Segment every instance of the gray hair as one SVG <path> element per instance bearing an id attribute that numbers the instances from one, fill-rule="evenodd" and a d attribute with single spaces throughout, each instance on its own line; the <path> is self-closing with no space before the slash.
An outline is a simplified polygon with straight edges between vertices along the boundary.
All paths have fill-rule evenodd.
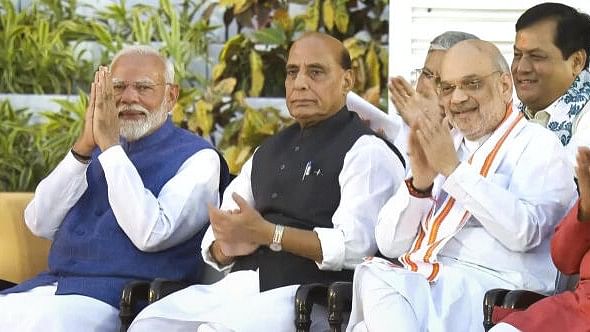
<path id="1" fill-rule="evenodd" d="M 479 40 L 477 36 L 469 33 L 458 31 L 447 31 L 435 37 L 430 43 L 429 52 L 435 50 L 441 50 L 445 51 L 447 50 L 456 44 L 461 41 L 474 39 Z"/>
<path id="2" fill-rule="evenodd" d="M 116 53 L 111 62 L 110 68 L 121 56 L 132 54 L 139 55 L 152 55 L 156 56 L 161 59 L 165 67 L 164 78 L 166 83 L 174 83 L 174 77 L 175 73 L 174 66 L 167 58 L 163 56 L 155 49 L 149 46 L 145 45 L 133 45 L 129 46 L 126 46 L 117 53 Z"/>

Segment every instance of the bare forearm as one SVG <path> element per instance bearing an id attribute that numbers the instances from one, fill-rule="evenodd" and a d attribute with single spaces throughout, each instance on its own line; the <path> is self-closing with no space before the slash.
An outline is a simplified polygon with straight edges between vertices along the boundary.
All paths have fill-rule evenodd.
<path id="1" fill-rule="evenodd" d="M 286 227 L 284 231 L 282 242 L 282 250 L 313 260 L 317 262 L 322 262 L 323 258 L 321 246 L 321 243 L 316 233 L 312 231 L 299 229 L 291 227 Z"/>

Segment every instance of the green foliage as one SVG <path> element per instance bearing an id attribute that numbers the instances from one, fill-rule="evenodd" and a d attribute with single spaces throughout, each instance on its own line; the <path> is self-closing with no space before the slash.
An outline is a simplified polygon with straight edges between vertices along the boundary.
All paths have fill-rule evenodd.
<path id="1" fill-rule="evenodd" d="M 152 44 L 172 60 L 181 89 L 179 100 L 173 111 L 173 121 L 180 126 L 212 139 L 223 153 L 234 174 L 263 140 L 290 123 L 273 108 L 254 109 L 245 102 L 247 96 L 284 96 L 285 65 L 290 45 L 304 31 L 325 31 L 342 40 L 351 53 L 357 80 L 354 90 L 375 104 L 379 104 L 379 95 L 386 95 L 387 53 L 379 44 L 386 41 L 388 22 L 383 15 L 387 0 L 221 0 L 214 2 L 187 0 L 178 1 L 160 0 L 158 7 L 140 4 L 129 7 L 125 0 L 110 4 L 90 17 L 82 17 L 76 0 L 39 0 L 25 10 L 17 12 L 9 0 L 0 0 L 0 92 L 33 93 L 80 93 L 78 102 L 58 101 L 62 109 L 58 112 L 42 112 L 40 122 L 31 123 L 31 114 L 25 110 L 15 110 L 6 102 L 0 103 L 0 191 L 31 190 L 63 157 L 81 130 L 83 116 L 87 101 L 86 95 L 97 64 L 92 59 L 106 65 L 115 53 L 128 44 Z M 218 5 L 225 8 L 224 20 L 225 28 L 236 21 L 240 33 L 227 40 L 209 81 L 195 73 L 191 65 L 197 59 L 205 60 L 212 30 L 219 28 L 209 25 L 209 16 Z M 287 10 L 290 3 L 307 4 L 309 9 L 305 15 L 290 17 Z M 99 45 L 98 59 L 89 58 L 81 44 L 89 41 Z M 364 30 L 371 37 L 364 39 L 356 34 Z"/>
<path id="2" fill-rule="evenodd" d="M 217 82 L 229 78 L 235 78 L 237 82 L 236 91 L 244 91 L 250 96 L 284 96 L 285 66 L 290 45 L 303 31 L 324 31 L 343 41 L 351 54 L 356 80 L 354 90 L 372 103 L 379 106 L 383 95 L 386 96 L 387 76 L 387 51 L 379 45 L 387 41 L 388 21 L 383 19 L 388 0 L 378 0 L 351 1 L 343 0 L 316 0 L 308 2 L 307 12 L 302 16 L 289 17 L 287 9 L 288 1 L 271 0 L 261 1 L 225 0 L 220 3 L 226 6 L 226 25 L 235 20 L 241 27 L 258 28 L 250 33 L 243 33 L 230 38 L 225 44 L 213 73 L 213 80 Z M 366 32 L 371 38 L 361 38 L 356 35 L 361 31 Z"/>
<path id="3" fill-rule="evenodd" d="M 47 175 L 59 162 L 72 145 L 75 138 L 80 129 L 87 98 L 85 95 L 80 95 L 80 102 L 71 102 L 61 101 L 62 109 L 59 113 L 42 113 L 43 121 L 31 123 L 31 113 L 24 109 L 13 109 L 8 101 L 0 102 L 0 156 L 0 191 L 32 191 L 41 179 Z"/>
<path id="4" fill-rule="evenodd" d="M 76 54 L 73 49 L 76 43 L 69 38 L 77 32 L 80 23 L 69 18 L 67 14 L 59 11 L 57 16 L 47 10 L 43 4 L 35 4 L 26 11 L 16 12 L 10 0 L 0 0 L 1 7 L 0 12 L 0 65 L 0 91 L 6 91 L 16 93 L 71 93 L 79 87 L 88 88 L 88 78 L 92 72 L 92 64 L 83 59 L 83 53 Z"/>
<path id="5" fill-rule="evenodd" d="M 205 93 L 195 103 L 193 113 L 188 114 L 176 109 L 173 115 L 176 121 L 181 122 L 181 126 L 207 137 L 217 128 L 223 128 L 222 136 L 215 144 L 222 152 L 232 173 L 237 174 L 243 164 L 252 154 L 256 146 L 260 145 L 263 140 L 290 124 L 292 120 L 282 117 L 279 111 L 270 107 L 255 109 L 246 104 L 244 91 L 231 92 L 235 90 L 236 78 L 228 78 L 206 89 Z"/>

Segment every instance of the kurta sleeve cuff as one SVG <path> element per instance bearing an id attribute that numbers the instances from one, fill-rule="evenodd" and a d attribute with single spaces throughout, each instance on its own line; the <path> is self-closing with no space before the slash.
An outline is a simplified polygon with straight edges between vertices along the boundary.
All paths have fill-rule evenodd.
<path id="1" fill-rule="evenodd" d="M 226 265 L 221 265 L 217 263 L 211 254 L 210 249 L 212 244 L 215 240 L 213 233 L 210 227 L 206 232 L 203 238 L 201 245 L 201 254 L 204 261 L 206 263 L 212 267 L 216 270 L 222 272 L 229 272 L 233 266 L 233 263 Z"/>
<path id="2" fill-rule="evenodd" d="M 471 165 L 466 162 L 461 162 L 457 168 L 453 171 L 442 185 L 442 189 L 458 201 L 460 201 L 470 196 L 468 192 L 469 188 L 475 188 L 476 184 L 483 178 L 479 174 Z"/>
<path id="3" fill-rule="evenodd" d="M 345 259 L 345 242 L 344 235 L 341 230 L 330 228 L 314 228 L 314 232 L 317 234 L 320 241 L 322 252 L 323 260 L 321 263 L 315 262 L 320 270 L 341 270 L 343 267 Z"/>
<path id="4" fill-rule="evenodd" d="M 84 173 L 88 167 L 90 163 L 83 163 L 79 161 L 69 152 L 68 152 L 64 158 L 62 162 L 63 170 L 64 170 L 69 173 Z"/>
<path id="5" fill-rule="evenodd" d="M 125 163 L 130 163 L 126 154 L 123 149 L 120 145 L 114 145 L 106 150 L 99 154 L 98 158 L 103 168 L 103 169 Z"/>

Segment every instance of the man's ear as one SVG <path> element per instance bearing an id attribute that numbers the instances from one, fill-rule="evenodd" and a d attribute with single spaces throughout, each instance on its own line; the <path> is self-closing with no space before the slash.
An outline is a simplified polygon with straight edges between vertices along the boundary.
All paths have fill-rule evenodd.
<path id="1" fill-rule="evenodd" d="M 568 60 L 570 60 L 572 65 L 572 72 L 575 78 L 585 67 L 587 56 L 586 52 L 584 49 L 580 49 L 571 54 Z"/>
<path id="2" fill-rule="evenodd" d="M 505 73 L 501 73 L 500 79 L 501 83 L 500 85 L 501 89 L 501 95 L 502 95 L 505 102 L 509 102 L 512 98 L 513 94 L 513 83 L 512 78 L 510 73 L 506 72 Z"/>
<path id="3" fill-rule="evenodd" d="M 171 105 L 175 105 L 176 101 L 177 102 L 179 94 L 179 85 L 177 84 L 169 84 L 165 98 L 167 98 L 167 99 L 170 104 Z"/>
<path id="4" fill-rule="evenodd" d="M 349 70 L 345 70 L 343 78 L 343 91 L 345 95 L 353 89 L 355 80 L 354 77 L 353 73 L 351 69 L 347 69 Z"/>

